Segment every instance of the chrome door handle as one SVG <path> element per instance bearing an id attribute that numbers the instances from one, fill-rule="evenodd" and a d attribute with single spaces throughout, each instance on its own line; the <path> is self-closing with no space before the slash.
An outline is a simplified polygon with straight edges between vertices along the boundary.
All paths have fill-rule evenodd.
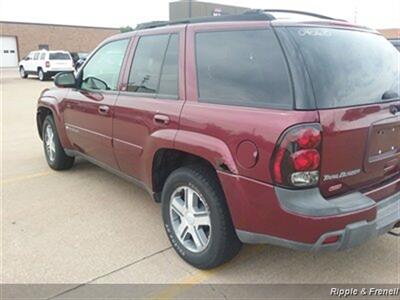
<path id="1" fill-rule="evenodd" d="M 167 115 L 158 114 L 154 115 L 154 116 L 153 120 L 155 124 L 160 124 L 165 125 L 169 124 L 170 120 L 170 119 Z"/>
<path id="2" fill-rule="evenodd" d="M 107 115 L 109 113 L 110 107 L 105 105 L 102 105 L 98 107 L 98 112 L 102 115 Z"/>

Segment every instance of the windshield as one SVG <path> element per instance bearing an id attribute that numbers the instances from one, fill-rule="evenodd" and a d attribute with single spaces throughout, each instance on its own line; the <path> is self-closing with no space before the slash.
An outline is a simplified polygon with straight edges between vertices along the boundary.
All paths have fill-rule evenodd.
<path id="1" fill-rule="evenodd" d="M 382 36 L 375 34 L 350 30 L 328 28 L 306 27 L 290 27 L 288 29 L 298 46 L 303 57 L 311 79 L 318 108 L 344 107 L 377 103 L 392 100 L 400 95 L 400 54 L 393 45 Z"/>
<path id="2" fill-rule="evenodd" d="M 67 60 L 71 59 L 70 55 L 66 53 L 60 52 L 56 52 L 54 53 L 50 53 L 49 55 L 49 59 L 52 60 Z"/>

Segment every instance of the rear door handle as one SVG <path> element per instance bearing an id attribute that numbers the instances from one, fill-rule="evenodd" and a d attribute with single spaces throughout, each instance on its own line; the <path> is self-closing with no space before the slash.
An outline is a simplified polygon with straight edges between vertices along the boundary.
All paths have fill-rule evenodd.
<path id="1" fill-rule="evenodd" d="M 106 105 L 102 105 L 98 107 L 98 112 L 102 115 L 107 115 L 109 113 L 110 109 L 110 107 Z"/>
<path id="2" fill-rule="evenodd" d="M 169 124 L 170 120 L 170 119 L 167 115 L 158 114 L 154 115 L 154 116 L 153 120 L 155 124 L 160 124 L 165 125 Z"/>

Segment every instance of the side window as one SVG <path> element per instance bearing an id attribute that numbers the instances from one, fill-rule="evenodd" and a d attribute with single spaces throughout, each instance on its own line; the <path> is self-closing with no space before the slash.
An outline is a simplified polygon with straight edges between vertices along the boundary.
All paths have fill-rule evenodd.
<path id="1" fill-rule="evenodd" d="M 145 36 L 140 38 L 136 50 L 129 77 L 127 92 L 128 91 L 140 93 L 161 94 L 170 98 L 178 98 L 178 92 L 179 38 L 178 34 L 164 34 L 166 35 Z"/>
<path id="2" fill-rule="evenodd" d="M 39 52 L 35 52 L 34 54 L 34 58 L 32 59 L 37 60 L 38 60 L 40 53 Z"/>
<path id="3" fill-rule="evenodd" d="M 166 51 L 164 62 L 162 69 L 160 81 L 159 86 L 158 94 L 171 96 L 178 99 L 178 94 L 179 60 L 179 38 L 178 34 L 174 34 L 170 36 L 167 50 Z"/>
<path id="4" fill-rule="evenodd" d="M 42 54 L 41 52 L 40 59 L 40 60 L 44 60 L 46 55 L 46 54 L 44 51 Z"/>
<path id="5" fill-rule="evenodd" d="M 122 63 L 129 41 L 129 39 L 124 39 L 122 40 L 114 41 L 108 43 L 98 50 L 86 65 L 81 74 L 82 78 L 81 89 L 98 90 L 116 90 Z"/>
<path id="6" fill-rule="evenodd" d="M 289 108 L 293 107 L 293 99 L 287 66 L 280 46 L 272 30 L 251 30 L 216 32 L 204 32 L 196 34 L 196 52 L 197 74 L 199 101 L 204 102 L 229 105 L 256 107 Z"/>
<path id="7" fill-rule="evenodd" d="M 145 36 L 140 38 L 136 49 L 130 72 L 128 83 L 127 91 L 142 93 L 156 94 L 157 92 L 161 69 L 164 58 L 165 52 L 169 39 L 169 35 L 157 35 L 155 36 Z"/>

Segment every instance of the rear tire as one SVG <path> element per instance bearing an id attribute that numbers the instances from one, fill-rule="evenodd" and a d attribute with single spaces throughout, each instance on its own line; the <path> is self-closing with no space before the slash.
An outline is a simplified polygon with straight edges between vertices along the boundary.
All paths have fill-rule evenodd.
<path id="1" fill-rule="evenodd" d="M 166 231 L 172 245 L 178 254 L 187 262 L 193 266 L 200 269 L 208 269 L 216 267 L 232 259 L 239 251 L 241 247 L 241 243 L 236 235 L 222 189 L 214 172 L 201 165 L 196 165 L 192 166 L 180 168 L 171 173 L 164 186 L 162 193 L 162 213 Z M 192 205 L 188 205 L 189 202 L 197 204 Z M 192 198 L 192 202 L 187 200 Z"/>
<path id="2" fill-rule="evenodd" d="M 44 81 L 47 80 L 48 77 L 47 76 L 45 72 L 40 68 L 38 71 L 38 77 L 40 81 Z"/>
<path id="3" fill-rule="evenodd" d="M 42 134 L 44 150 L 46 159 L 48 164 L 52 169 L 57 170 L 63 170 L 70 169 L 73 165 L 74 161 L 74 157 L 67 156 L 63 148 L 60 143 L 56 127 L 52 116 L 50 115 L 46 117 L 42 127 Z"/>
<path id="4" fill-rule="evenodd" d="M 28 77 L 28 74 L 25 72 L 24 67 L 21 66 L 19 70 L 20 77 L 24 79 Z"/>

